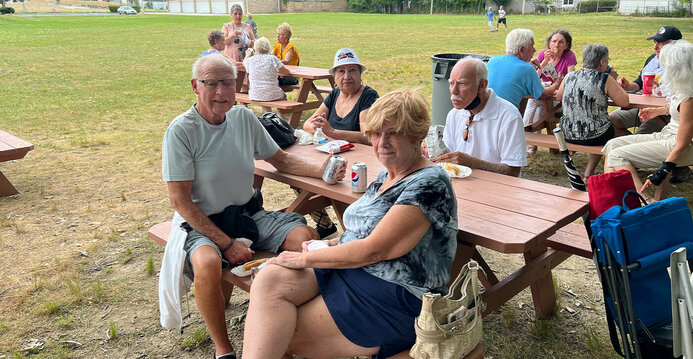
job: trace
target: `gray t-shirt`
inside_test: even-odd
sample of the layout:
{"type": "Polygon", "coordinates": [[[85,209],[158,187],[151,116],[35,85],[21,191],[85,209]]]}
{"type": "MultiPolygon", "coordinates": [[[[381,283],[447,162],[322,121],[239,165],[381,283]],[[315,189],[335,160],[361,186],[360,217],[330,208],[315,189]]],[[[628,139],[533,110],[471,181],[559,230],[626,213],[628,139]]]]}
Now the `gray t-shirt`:
{"type": "Polygon", "coordinates": [[[280,149],[257,119],[251,110],[241,106],[235,106],[226,113],[226,120],[219,125],[213,125],[204,120],[193,106],[189,110],[175,118],[170,124],[164,135],[162,147],[162,175],[164,181],[186,181],[193,180],[192,193],[192,201],[207,215],[221,212],[229,205],[239,205],[247,203],[253,195],[254,159],[265,159],[274,155],[280,149]]]}
{"type": "Polygon", "coordinates": [[[378,195],[379,190],[388,176],[387,171],[383,170],[375,181],[371,183],[362,197],[347,208],[343,217],[346,230],[340,239],[340,244],[365,238],[370,234],[393,205],[412,205],[420,207],[424,214],[431,223],[430,227],[415,247],[408,253],[398,258],[382,261],[363,267],[365,271],[386,281],[400,285],[419,298],[426,292],[447,293],[447,283],[450,278],[450,269],[457,247],[457,203],[450,179],[446,172],[438,166],[431,166],[422,169],[399,181],[378,195]]]}

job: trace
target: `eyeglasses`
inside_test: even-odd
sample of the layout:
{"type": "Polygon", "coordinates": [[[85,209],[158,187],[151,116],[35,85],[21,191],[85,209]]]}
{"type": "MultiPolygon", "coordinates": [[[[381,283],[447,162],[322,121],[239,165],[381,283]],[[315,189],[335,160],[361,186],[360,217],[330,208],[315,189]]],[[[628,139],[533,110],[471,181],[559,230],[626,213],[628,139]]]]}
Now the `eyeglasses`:
{"type": "Polygon", "coordinates": [[[403,131],[389,131],[385,133],[378,131],[374,131],[369,134],[372,140],[379,140],[386,139],[390,141],[394,141],[398,140],[406,135],[407,134],[403,131]]]}
{"type": "Polygon", "coordinates": [[[462,137],[465,142],[468,141],[469,135],[470,130],[469,129],[473,121],[474,115],[475,114],[471,114],[469,118],[466,121],[466,126],[464,130],[463,129],[462,137]]]}
{"type": "Polygon", "coordinates": [[[231,88],[235,86],[235,80],[231,79],[221,80],[208,79],[206,80],[200,79],[196,80],[202,83],[203,83],[206,88],[214,88],[216,89],[219,85],[220,83],[225,89],[231,88]]]}

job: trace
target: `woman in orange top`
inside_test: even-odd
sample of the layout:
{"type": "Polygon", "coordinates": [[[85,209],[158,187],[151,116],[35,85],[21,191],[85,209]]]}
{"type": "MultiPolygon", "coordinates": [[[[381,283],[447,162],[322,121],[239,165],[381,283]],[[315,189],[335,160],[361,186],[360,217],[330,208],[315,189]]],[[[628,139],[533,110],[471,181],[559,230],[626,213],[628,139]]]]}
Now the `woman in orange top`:
{"type": "MultiPolygon", "coordinates": [[[[300,59],[299,55],[295,46],[290,40],[292,33],[291,26],[287,23],[282,23],[277,29],[277,42],[274,44],[273,53],[284,65],[299,65],[300,59]]],[[[279,79],[279,85],[294,85],[298,84],[297,78],[293,77],[284,77],[279,79]]]]}

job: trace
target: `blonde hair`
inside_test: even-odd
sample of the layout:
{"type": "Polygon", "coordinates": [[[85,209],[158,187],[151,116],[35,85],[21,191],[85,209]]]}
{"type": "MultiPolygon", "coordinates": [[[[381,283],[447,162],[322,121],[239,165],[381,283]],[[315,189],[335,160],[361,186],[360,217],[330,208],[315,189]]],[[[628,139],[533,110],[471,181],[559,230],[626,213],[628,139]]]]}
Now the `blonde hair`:
{"type": "Polygon", "coordinates": [[[372,133],[381,130],[384,126],[385,122],[391,122],[396,124],[396,131],[400,132],[416,141],[422,141],[426,136],[431,122],[428,104],[424,97],[415,89],[400,89],[391,92],[378,99],[369,109],[364,127],[366,136],[371,137],[372,133]]]}
{"type": "Polygon", "coordinates": [[[287,38],[287,40],[291,38],[292,34],[292,30],[290,25],[288,23],[284,22],[278,26],[277,31],[281,31],[283,35],[287,38]]]}
{"type": "Polygon", "coordinates": [[[256,53],[261,54],[268,54],[270,51],[270,44],[269,40],[265,37],[261,37],[255,41],[254,46],[256,53]]]}

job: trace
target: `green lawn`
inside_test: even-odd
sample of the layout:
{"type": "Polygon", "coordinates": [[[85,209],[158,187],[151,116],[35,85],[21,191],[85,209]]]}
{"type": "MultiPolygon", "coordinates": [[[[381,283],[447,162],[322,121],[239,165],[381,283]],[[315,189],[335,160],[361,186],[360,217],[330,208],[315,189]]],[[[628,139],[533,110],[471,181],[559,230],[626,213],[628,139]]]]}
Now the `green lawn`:
{"type": "MultiPolygon", "coordinates": [[[[112,357],[136,357],[139,352],[155,357],[208,357],[210,345],[203,341],[202,348],[188,353],[180,349],[182,339],[159,328],[156,298],[157,278],[151,274],[150,258],[158,270],[163,250],[146,239],[147,227],[171,217],[165,187],[160,176],[160,142],[167,124],[195,101],[189,84],[192,63],[207,46],[206,34],[228,20],[228,16],[183,16],[146,14],[137,16],[33,17],[0,16],[0,128],[33,143],[37,147],[24,160],[0,164],[0,168],[21,192],[18,196],[0,199],[0,299],[0,356],[17,352],[30,337],[46,340],[43,357],[92,357],[107,353],[112,357]],[[84,344],[77,349],[59,344],[68,339],[84,344]],[[112,322],[116,327],[114,338],[105,339],[112,322]],[[138,312],[135,318],[123,312],[138,312]]],[[[329,68],[335,52],[340,47],[353,47],[368,68],[363,81],[383,94],[396,88],[417,86],[428,98],[431,94],[431,54],[451,52],[497,55],[504,52],[505,32],[489,33],[484,16],[424,15],[331,14],[255,15],[260,34],[274,41],[277,25],[285,21],[292,25],[302,65],[329,68]]],[[[603,322],[583,322],[570,318],[571,329],[560,319],[546,323],[525,319],[526,309],[509,308],[485,321],[487,356],[540,358],[611,357],[603,322]]],[[[634,79],[647,56],[652,53],[652,42],[645,39],[665,24],[677,25],[686,39],[693,39],[693,22],[689,19],[633,18],[604,14],[560,16],[508,16],[509,28],[527,27],[535,31],[538,49],[546,35],[559,26],[571,30],[578,59],[585,44],[599,41],[610,47],[611,65],[630,79],[634,79]]],[[[546,158],[561,172],[560,162],[546,154],[546,158]]]]}

